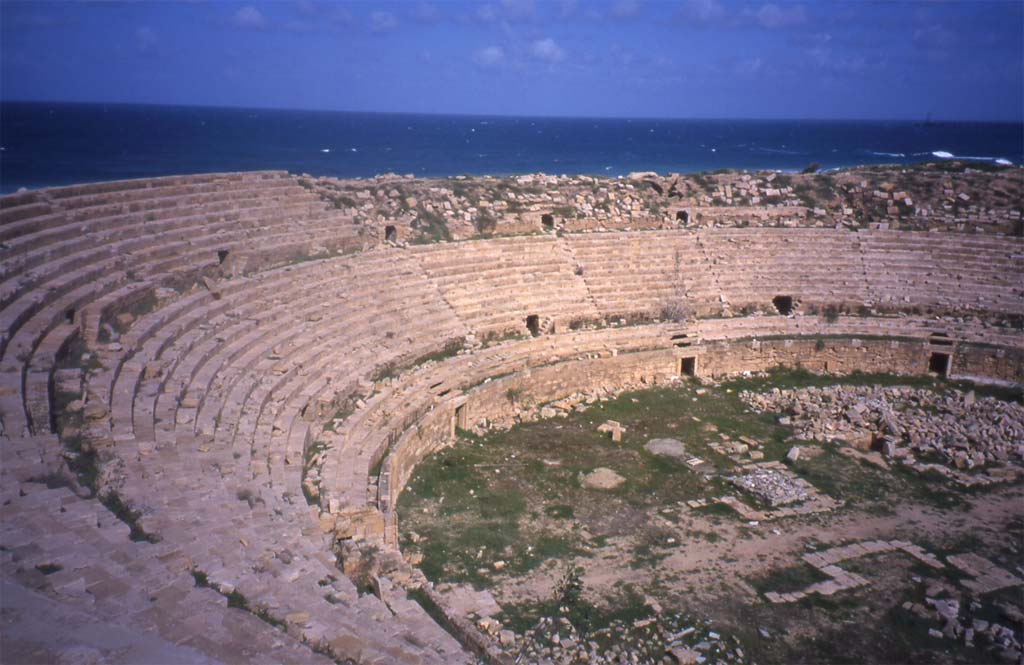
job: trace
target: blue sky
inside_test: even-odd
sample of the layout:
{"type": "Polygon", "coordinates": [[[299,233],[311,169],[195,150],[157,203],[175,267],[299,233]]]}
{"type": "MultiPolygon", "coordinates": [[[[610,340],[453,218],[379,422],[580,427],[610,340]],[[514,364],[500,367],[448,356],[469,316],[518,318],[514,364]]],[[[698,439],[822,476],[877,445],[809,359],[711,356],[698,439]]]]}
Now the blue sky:
{"type": "Polygon", "coordinates": [[[439,113],[632,117],[769,118],[922,118],[931,113],[936,119],[1024,120],[1024,3],[991,1],[929,2],[734,2],[727,0],[548,2],[537,1],[332,3],[309,0],[262,2],[4,2],[0,3],[0,98],[439,113]]]}

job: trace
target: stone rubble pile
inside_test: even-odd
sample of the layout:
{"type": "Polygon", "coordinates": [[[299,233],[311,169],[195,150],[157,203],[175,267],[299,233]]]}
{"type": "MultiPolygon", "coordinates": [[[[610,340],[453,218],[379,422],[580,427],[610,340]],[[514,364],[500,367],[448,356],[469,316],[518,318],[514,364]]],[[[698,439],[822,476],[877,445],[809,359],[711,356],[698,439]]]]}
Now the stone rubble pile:
{"type": "Polygon", "coordinates": [[[917,456],[938,460],[948,467],[959,469],[972,469],[992,464],[1021,463],[1024,459],[1024,409],[1018,404],[954,390],[941,393],[924,388],[861,386],[830,386],[788,390],[776,389],[764,394],[745,392],[740,395],[746,403],[758,411],[783,413],[779,423],[794,426],[798,438],[821,441],[843,441],[864,451],[876,444],[886,456],[914,463],[917,456]]]}
{"type": "Polygon", "coordinates": [[[521,637],[504,630],[495,635],[507,653],[515,654],[515,662],[565,664],[573,663],[651,665],[665,663],[696,665],[706,663],[746,663],[746,656],[736,637],[724,636],[714,631],[709,620],[697,621],[680,613],[660,613],[652,617],[630,621],[616,620],[605,628],[584,635],[565,617],[543,617],[521,637]]]}
{"type": "MultiPolygon", "coordinates": [[[[573,412],[585,412],[591,407],[617,398],[624,393],[652,387],[644,382],[625,382],[620,385],[612,387],[599,387],[583,392],[575,392],[563,398],[534,406],[518,405],[511,418],[489,420],[485,423],[473,424],[468,429],[475,434],[483,435],[489,432],[506,430],[517,424],[566,416],[573,412]]],[[[605,434],[611,433],[613,441],[618,443],[626,429],[620,422],[610,420],[598,427],[598,432],[605,434]],[[618,437],[614,436],[617,429],[618,437]]]]}
{"type": "Polygon", "coordinates": [[[1011,203],[1019,199],[1021,184],[1013,170],[986,174],[967,168],[955,177],[945,169],[906,168],[860,168],[825,174],[783,174],[765,171],[659,175],[648,171],[611,178],[577,175],[530,174],[501,178],[488,176],[430,179],[384,174],[368,179],[341,180],[304,174],[300,182],[334,208],[347,214],[362,228],[388,225],[399,230],[386,238],[386,242],[401,245],[417,237],[462,239],[484,233],[517,233],[559,229],[575,231],[689,227],[858,227],[1012,232],[1021,214],[1011,203]]]}
{"type": "Polygon", "coordinates": [[[807,500],[810,496],[807,483],[800,478],[774,469],[766,468],[758,468],[750,472],[727,478],[731,483],[753,495],[768,505],[773,507],[801,502],[807,500]]]}
{"type": "Polygon", "coordinates": [[[1017,664],[1024,660],[1024,612],[1019,604],[1004,602],[993,602],[988,599],[968,600],[958,596],[941,598],[928,592],[924,604],[908,601],[902,604],[903,609],[923,619],[937,621],[942,628],[928,628],[928,636],[934,639],[945,639],[961,641],[966,647],[979,648],[994,657],[994,662],[1017,664]],[[996,620],[992,620],[995,615],[1010,625],[1004,625],[996,620]],[[990,617],[984,620],[981,615],[990,617]]]}

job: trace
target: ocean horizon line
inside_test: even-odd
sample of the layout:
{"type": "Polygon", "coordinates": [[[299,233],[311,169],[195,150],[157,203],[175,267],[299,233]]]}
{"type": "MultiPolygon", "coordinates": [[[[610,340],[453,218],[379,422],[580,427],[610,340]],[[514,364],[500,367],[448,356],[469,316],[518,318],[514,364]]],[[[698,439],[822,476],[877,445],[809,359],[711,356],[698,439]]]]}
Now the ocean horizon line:
{"type": "Polygon", "coordinates": [[[986,162],[996,166],[1024,164],[1024,125],[1001,123],[842,120],[606,119],[411,114],[24,100],[0,102],[3,130],[0,152],[0,191],[180,174],[275,170],[343,178],[367,178],[386,173],[412,174],[420,178],[471,175],[505,176],[532,173],[617,176],[639,171],[695,173],[724,169],[793,172],[812,166],[821,170],[861,166],[955,160],[986,162]]]}
{"type": "Polygon", "coordinates": [[[99,107],[184,109],[269,112],[342,114],[373,116],[438,117],[516,120],[616,121],[621,122],[643,121],[666,122],[736,122],[791,123],[796,122],[870,124],[903,123],[911,124],[990,125],[1024,126],[1024,118],[1017,120],[995,119],[960,119],[936,117],[930,114],[923,117],[864,118],[852,117],[748,117],[734,116],[704,117],[694,116],[625,116],[529,115],[490,113],[482,113],[370,110],[234,105],[166,103],[153,102],[31,99],[0,99],[0,105],[54,105],[99,107]]]}

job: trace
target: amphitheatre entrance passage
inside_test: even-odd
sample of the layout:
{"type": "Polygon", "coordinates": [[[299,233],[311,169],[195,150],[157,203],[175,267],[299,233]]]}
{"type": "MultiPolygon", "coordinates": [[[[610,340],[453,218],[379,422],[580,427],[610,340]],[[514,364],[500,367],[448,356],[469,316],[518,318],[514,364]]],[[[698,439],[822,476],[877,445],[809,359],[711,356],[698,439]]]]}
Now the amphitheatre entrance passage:
{"type": "Polygon", "coordinates": [[[921,580],[938,582],[946,575],[920,562],[936,553],[970,551],[1009,566],[1013,539],[1004,533],[978,537],[976,526],[1007,519],[999,510],[1020,496],[1021,484],[994,484],[969,491],[955,477],[979,479],[1000,466],[994,442],[964,465],[951,444],[947,456],[877,429],[896,413],[906,428],[924,432],[948,412],[968,421],[1015,410],[1016,392],[924,377],[857,374],[841,378],[778,370],[770,373],[718,381],[681,380],[672,385],[614,395],[578,395],[558,402],[543,419],[499,431],[473,433],[460,428],[457,443],[420,463],[399,501],[402,550],[444,592],[460,598],[471,619],[516,633],[502,642],[509,653],[527,658],[573,654],[583,662],[626,652],[641,662],[658,662],[666,652],[688,650],[730,662],[789,662],[811,653],[871,660],[910,657],[922,631],[915,621],[877,621],[925,599],[921,580]],[[838,572],[806,564],[806,552],[864,539],[886,543],[838,572]],[[882,440],[908,451],[901,462],[883,450],[882,440]],[[798,602],[776,603],[771,599],[800,591],[798,602]],[[887,543],[907,541],[918,558],[887,543]],[[609,434],[608,422],[621,430],[620,443],[609,434]],[[914,529],[898,526],[912,517],[914,529]],[[970,516],[950,524],[951,515],[970,516]],[[940,475],[929,464],[954,474],[940,475]]]}

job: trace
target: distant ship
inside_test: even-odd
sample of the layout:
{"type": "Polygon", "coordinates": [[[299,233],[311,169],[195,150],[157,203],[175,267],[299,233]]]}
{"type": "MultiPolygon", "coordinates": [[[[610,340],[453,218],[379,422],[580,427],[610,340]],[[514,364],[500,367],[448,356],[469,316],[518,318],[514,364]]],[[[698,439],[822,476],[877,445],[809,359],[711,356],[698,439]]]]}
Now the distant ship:
{"type": "Polygon", "coordinates": [[[913,123],[917,127],[936,127],[944,125],[945,123],[938,121],[934,121],[932,117],[932,113],[930,111],[926,117],[925,121],[920,121],[913,123]]]}

